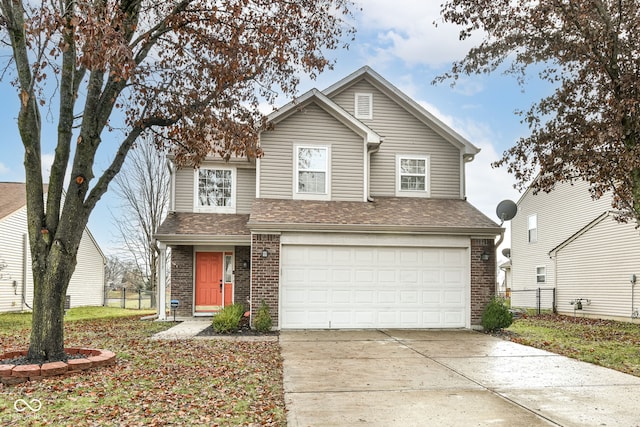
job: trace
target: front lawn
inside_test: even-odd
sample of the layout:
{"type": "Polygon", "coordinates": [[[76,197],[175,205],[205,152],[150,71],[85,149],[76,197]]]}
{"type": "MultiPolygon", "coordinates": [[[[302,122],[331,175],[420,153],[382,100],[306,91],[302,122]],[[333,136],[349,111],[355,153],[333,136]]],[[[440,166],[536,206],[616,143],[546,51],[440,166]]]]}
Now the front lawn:
{"type": "MultiPolygon", "coordinates": [[[[69,320],[65,322],[66,346],[84,346],[111,350],[117,354],[117,362],[115,366],[66,377],[59,377],[13,386],[0,386],[0,425],[144,426],[153,425],[234,425],[286,425],[282,380],[282,363],[278,342],[236,342],[208,340],[157,341],[148,339],[153,334],[171,327],[170,322],[139,321],[139,315],[131,318],[131,311],[123,311],[129,317],[112,317],[100,307],[101,319],[69,320]],[[27,402],[37,399],[42,403],[40,410],[33,412],[28,409],[20,412],[13,406],[19,398],[27,402]]],[[[0,315],[0,351],[26,347],[29,336],[29,314],[0,315]]],[[[18,409],[25,409],[19,403],[18,409]]]]}
{"type": "Polygon", "coordinates": [[[636,323],[631,323],[547,314],[542,315],[516,320],[506,331],[512,341],[542,349],[584,361],[607,367],[640,377],[640,325],[636,323]]]}

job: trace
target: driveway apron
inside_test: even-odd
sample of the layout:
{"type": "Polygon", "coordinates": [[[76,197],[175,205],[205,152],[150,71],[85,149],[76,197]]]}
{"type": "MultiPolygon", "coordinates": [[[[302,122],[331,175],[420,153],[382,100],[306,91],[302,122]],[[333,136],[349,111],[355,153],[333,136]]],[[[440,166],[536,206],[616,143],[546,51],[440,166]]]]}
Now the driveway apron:
{"type": "Polygon", "coordinates": [[[640,378],[468,330],[391,330],[327,331],[282,331],[280,337],[284,366],[284,387],[288,426],[351,426],[355,425],[408,426],[640,426],[640,378]]]}

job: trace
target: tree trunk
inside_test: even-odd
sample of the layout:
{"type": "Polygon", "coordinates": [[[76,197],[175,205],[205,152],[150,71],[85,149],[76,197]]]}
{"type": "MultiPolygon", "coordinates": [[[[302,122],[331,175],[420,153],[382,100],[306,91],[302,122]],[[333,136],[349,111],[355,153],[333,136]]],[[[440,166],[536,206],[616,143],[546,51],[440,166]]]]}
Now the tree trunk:
{"type": "Polygon", "coordinates": [[[31,337],[27,358],[36,363],[65,360],[66,356],[64,350],[64,308],[66,292],[70,278],[75,268],[75,257],[68,254],[64,254],[54,245],[49,254],[45,257],[34,255],[33,271],[34,293],[31,337]]]}

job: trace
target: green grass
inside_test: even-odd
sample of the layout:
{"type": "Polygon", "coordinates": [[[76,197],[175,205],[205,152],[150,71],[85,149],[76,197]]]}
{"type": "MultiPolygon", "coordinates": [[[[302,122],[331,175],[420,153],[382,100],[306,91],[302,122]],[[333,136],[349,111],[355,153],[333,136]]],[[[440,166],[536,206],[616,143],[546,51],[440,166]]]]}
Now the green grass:
{"type": "MultiPolygon", "coordinates": [[[[154,314],[156,310],[135,310],[107,307],[78,307],[68,310],[65,316],[65,322],[69,322],[81,320],[113,318],[123,317],[138,316],[142,317],[147,315],[154,314]]],[[[5,330],[8,328],[19,328],[30,327],[31,323],[31,312],[23,312],[21,313],[0,313],[0,330],[5,330]]]]}
{"type": "MultiPolygon", "coordinates": [[[[169,425],[287,425],[282,382],[282,363],[278,342],[234,342],[211,340],[182,340],[159,341],[148,339],[155,333],[173,326],[171,322],[140,321],[140,311],[99,308],[73,309],[69,314],[73,320],[65,322],[65,345],[109,349],[117,354],[117,365],[66,377],[56,377],[9,387],[0,385],[0,425],[72,425],[76,426],[169,425]],[[42,404],[41,410],[34,413],[30,411],[18,412],[13,406],[16,399],[39,399],[42,404]]],[[[0,314],[0,342],[3,348],[26,348],[29,336],[29,314],[0,314]]]]}
{"type": "Polygon", "coordinates": [[[640,325],[636,323],[631,323],[546,314],[517,320],[506,330],[513,335],[510,340],[577,359],[607,367],[640,377],[640,325]]]}

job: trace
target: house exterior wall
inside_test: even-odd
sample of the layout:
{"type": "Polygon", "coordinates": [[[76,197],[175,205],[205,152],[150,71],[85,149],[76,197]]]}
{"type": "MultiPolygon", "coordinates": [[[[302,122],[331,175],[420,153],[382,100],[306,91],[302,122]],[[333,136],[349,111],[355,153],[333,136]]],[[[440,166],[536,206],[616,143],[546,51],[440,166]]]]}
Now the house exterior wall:
{"type": "Polygon", "coordinates": [[[635,229],[635,223],[625,224],[616,223],[610,216],[604,219],[556,252],[556,264],[558,285],[557,292],[557,301],[558,312],[573,315],[574,306],[569,303],[577,298],[590,299],[590,304],[583,304],[583,310],[578,314],[599,317],[623,317],[629,320],[633,311],[640,307],[640,232],[635,229]],[[629,277],[632,273],[638,275],[638,284],[632,289],[629,277]],[[635,301],[632,307],[632,295],[635,301]]]}
{"type": "MultiPolygon", "coordinates": [[[[249,214],[255,197],[256,189],[255,191],[256,175],[255,166],[248,167],[246,160],[240,164],[236,162],[226,163],[222,161],[216,162],[206,161],[200,167],[215,167],[216,165],[227,168],[230,167],[236,168],[236,214],[249,214]]],[[[194,168],[186,167],[175,170],[175,212],[194,212],[195,180],[196,174],[194,168]]]]}
{"type": "MultiPolygon", "coordinates": [[[[0,272],[0,312],[7,311],[21,311],[29,308],[33,300],[33,278],[31,268],[31,256],[27,241],[27,212],[25,207],[0,220],[0,260],[4,260],[8,267],[0,272]],[[25,289],[24,300],[27,305],[23,304],[23,289],[25,289]]],[[[71,307],[88,306],[99,306],[104,304],[104,258],[95,241],[85,229],[78,251],[76,268],[70,280],[67,293],[70,297],[71,307]]]]}
{"type": "Polygon", "coordinates": [[[6,267],[0,271],[0,312],[13,311],[19,311],[23,310],[22,297],[23,285],[24,281],[25,255],[24,249],[27,238],[26,233],[26,209],[21,209],[0,220],[0,262],[6,263],[6,267]],[[16,286],[12,285],[15,280],[16,286]]]}
{"type": "Polygon", "coordinates": [[[246,270],[242,265],[244,260],[251,262],[251,247],[242,247],[236,246],[234,251],[235,253],[235,259],[234,263],[235,267],[234,278],[234,303],[243,304],[246,310],[249,310],[250,296],[250,266],[246,270]]]}
{"type": "Polygon", "coordinates": [[[276,124],[274,130],[261,133],[260,143],[265,155],[260,159],[260,198],[293,199],[295,167],[294,162],[294,145],[303,144],[329,146],[331,155],[329,161],[330,173],[331,201],[364,201],[364,157],[365,147],[363,137],[356,134],[315,104],[311,104],[299,112],[276,124]]]}
{"type": "Polygon", "coordinates": [[[194,270],[194,251],[193,246],[174,246],[171,251],[171,289],[170,300],[179,299],[179,305],[176,311],[176,315],[189,317],[193,315],[193,308],[194,270]]]}
{"type": "Polygon", "coordinates": [[[355,101],[355,93],[373,93],[373,120],[360,120],[384,138],[379,151],[371,156],[370,191],[372,196],[395,196],[396,181],[396,154],[425,154],[429,156],[430,168],[429,172],[430,190],[430,197],[439,198],[461,198],[461,155],[460,151],[379,90],[365,80],[359,82],[330,98],[348,112],[354,115],[355,101]]]}
{"type": "MultiPolygon", "coordinates": [[[[550,251],[597,217],[610,208],[610,199],[606,197],[594,201],[588,192],[588,185],[583,182],[577,182],[572,185],[568,183],[561,183],[550,193],[541,192],[535,195],[529,189],[518,202],[518,213],[511,222],[511,260],[512,264],[511,289],[516,291],[512,293],[512,307],[533,307],[535,303],[535,293],[517,291],[529,289],[556,287],[554,264],[548,255],[550,251]],[[537,242],[528,243],[528,217],[537,214],[537,242]],[[546,282],[536,283],[536,270],[537,266],[544,266],[546,270],[546,282]]],[[[550,292],[545,292],[543,308],[551,308],[552,301],[550,292]]]]}
{"type": "Polygon", "coordinates": [[[251,282],[251,320],[252,322],[263,300],[267,305],[272,319],[272,327],[276,330],[279,326],[279,281],[280,259],[280,235],[274,234],[252,234],[251,282]],[[261,254],[264,248],[270,252],[268,258],[262,258],[261,254]]]}
{"type": "Polygon", "coordinates": [[[471,239],[471,249],[470,253],[471,259],[471,306],[470,323],[472,327],[477,327],[481,325],[482,315],[487,305],[495,294],[496,284],[496,271],[495,248],[494,240],[490,239],[471,239]],[[490,254],[489,260],[484,261],[480,258],[483,252],[490,254]]]}

